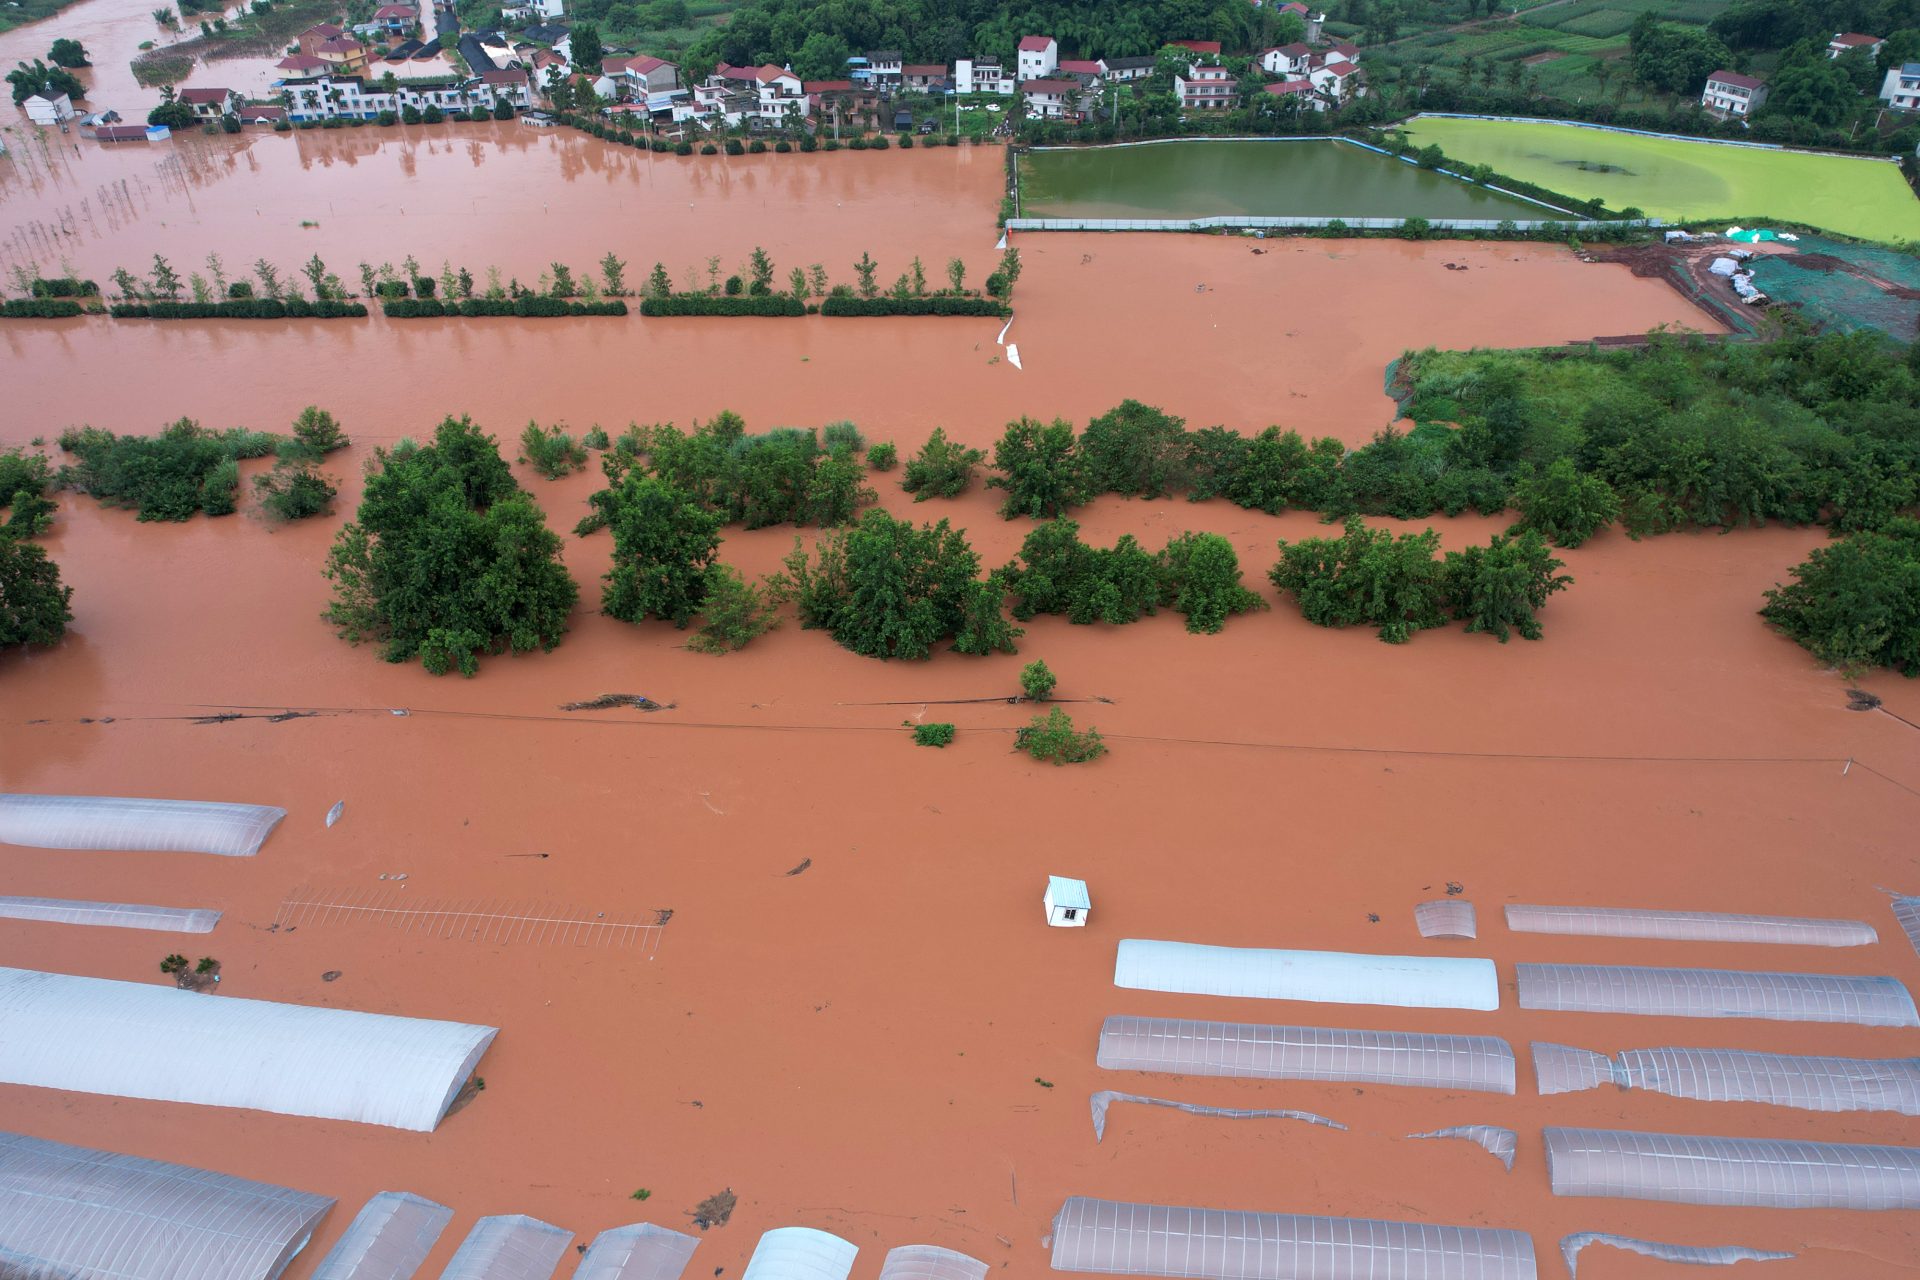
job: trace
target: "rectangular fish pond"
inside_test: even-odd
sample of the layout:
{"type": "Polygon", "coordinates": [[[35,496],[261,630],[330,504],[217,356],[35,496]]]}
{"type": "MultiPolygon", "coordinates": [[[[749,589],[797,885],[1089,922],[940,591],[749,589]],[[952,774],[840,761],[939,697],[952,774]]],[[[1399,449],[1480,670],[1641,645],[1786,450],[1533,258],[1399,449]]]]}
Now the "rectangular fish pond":
{"type": "Polygon", "coordinates": [[[1416,166],[1343,138],[1186,140],[1113,146],[1034,149],[1020,157],[1020,215],[1031,218],[1187,218],[1240,216],[1532,220],[1568,217],[1544,206],[1416,166]]]}

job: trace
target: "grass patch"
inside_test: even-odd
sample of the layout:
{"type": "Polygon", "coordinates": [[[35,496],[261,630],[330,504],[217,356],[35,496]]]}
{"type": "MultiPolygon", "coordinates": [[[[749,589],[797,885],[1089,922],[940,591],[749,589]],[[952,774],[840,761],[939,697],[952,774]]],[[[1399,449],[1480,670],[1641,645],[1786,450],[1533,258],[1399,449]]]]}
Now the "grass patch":
{"type": "Polygon", "coordinates": [[[1452,161],[1490,165],[1495,171],[1581,198],[1599,198],[1614,208],[1637,206],[1652,216],[1675,219],[1770,217],[1861,238],[1890,242],[1920,240],[1920,205],[1894,165],[1869,159],[1756,150],[1682,139],[1611,133],[1568,125],[1482,120],[1417,119],[1406,130],[1416,145],[1438,144],[1452,161]]]}

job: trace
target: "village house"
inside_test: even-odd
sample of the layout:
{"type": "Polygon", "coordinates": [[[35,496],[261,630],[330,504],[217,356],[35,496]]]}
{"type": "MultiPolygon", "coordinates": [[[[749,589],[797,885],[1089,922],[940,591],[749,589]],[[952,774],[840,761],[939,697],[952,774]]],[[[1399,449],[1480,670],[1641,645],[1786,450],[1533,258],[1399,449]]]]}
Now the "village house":
{"type": "Polygon", "coordinates": [[[781,67],[769,64],[758,69],[755,76],[757,84],[757,121],[761,128],[776,128],[789,123],[796,123],[808,114],[809,102],[803,83],[797,75],[781,67]]]}
{"type": "Polygon", "coordinates": [[[1087,81],[1097,81],[1105,75],[1106,68],[1104,63],[1098,60],[1074,59],[1061,59],[1057,65],[1056,74],[1060,76],[1072,76],[1087,81]]]}
{"type": "Polygon", "coordinates": [[[410,35],[420,21],[419,11],[411,5],[389,4],[378,7],[374,12],[372,21],[384,29],[389,35],[403,37],[410,35]]]}
{"type": "Polygon", "coordinates": [[[1221,54],[1222,48],[1221,42],[1217,41],[1191,40],[1178,40],[1169,42],[1170,45],[1187,49],[1198,56],[1217,59],[1221,54]]]}
{"type": "Polygon", "coordinates": [[[1716,70],[1707,80],[1701,98],[1701,103],[1709,113],[1719,118],[1748,118],[1764,104],[1768,90],[1763,80],[1728,70],[1716,70]]]}
{"type": "Polygon", "coordinates": [[[1106,58],[1102,60],[1105,71],[1105,79],[1116,82],[1124,82],[1148,78],[1154,73],[1158,61],[1151,56],[1106,58]]]}
{"type": "Polygon", "coordinates": [[[1020,92],[1028,113],[1033,116],[1046,119],[1076,120],[1080,118],[1080,102],[1085,89],[1078,79],[1037,79],[1020,82],[1020,92]]]}
{"type": "Polygon", "coordinates": [[[877,87],[891,88],[899,86],[903,73],[903,52],[896,50],[880,50],[867,53],[867,79],[877,87]]]}
{"type": "Polygon", "coordinates": [[[296,39],[301,53],[310,56],[314,56],[320,43],[346,35],[344,29],[331,23],[319,23],[300,33],[296,39]]]}
{"type": "Polygon", "coordinates": [[[907,64],[902,67],[901,80],[907,88],[920,91],[943,90],[948,84],[948,69],[942,64],[907,64]]]}
{"type": "Polygon", "coordinates": [[[121,123],[121,124],[99,124],[92,130],[92,136],[103,143],[142,142],[165,141],[171,137],[171,130],[166,126],[151,126],[121,123]]]}
{"type": "Polygon", "coordinates": [[[35,94],[25,99],[21,105],[30,121],[39,125],[56,125],[72,118],[77,114],[68,95],[61,93],[49,94],[35,94]]]}
{"type": "Polygon", "coordinates": [[[1366,88],[1361,78],[1361,69],[1355,64],[1345,59],[1327,62],[1309,71],[1307,78],[1315,90],[1332,106],[1336,108],[1355,98],[1365,96],[1366,88]]]}
{"type": "Polygon", "coordinates": [[[1884,43],[1884,38],[1857,33],[1842,32],[1834,34],[1827,47],[1827,52],[1830,59],[1835,59],[1846,53],[1858,50],[1865,50],[1868,57],[1877,57],[1884,43]]]}
{"type": "Polygon", "coordinates": [[[1173,81],[1174,92],[1183,111],[1230,110],[1236,105],[1238,93],[1236,80],[1224,66],[1196,64],[1189,64],[1186,76],[1176,75],[1173,81]]]}
{"type": "Polygon", "coordinates": [[[1890,68],[1887,72],[1878,96],[1893,109],[1907,111],[1920,111],[1920,62],[1910,62],[1898,68],[1890,68]]]}
{"type": "Polygon", "coordinates": [[[539,23],[526,27],[519,33],[523,39],[551,47],[562,52],[562,56],[567,56],[571,42],[571,29],[563,25],[539,23]]]}
{"type": "Polygon", "coordinates": [[[540,21],[551,21],[564,16],[565,12],[563,0],[522,0],[502,8],[501,12],[503,21],[517,21],[525,19],[540,21]]]}
{"type": "Polygon", "coordinates": [[[244,98],[236,91],[224,88],[188,88],[178,91],[177,100],[189,106],[198,120],[216,122],[225,116],[235,114],[244,103],[244,98]]]}
{"type": "Polygon", "coordinates": [[[959,59],[955,65],[955,91],[960,94],[982,94],[1009,96],[1016,92],[1016,80],[1004,68],[996,57],[987,56],[971,59],[959,59]]]}
{"type": "Polygon", "coordinates": [[[287,121],[286,107],[276,104],[248,103],[239,108],[238,114],[243,124],[247,124],[271,127],[287,121]]]}
{"type": "Polygon", "coordinates": [[[483,72],[474,80],[462,86],[475,103],[491,109],[503,101],[520,110],[530,109],[533,105],[531,76],[524,69],[511,68],[483,72]]]}
{"type": "Polygon", "coordinates": [[[322,61],[330,73],[345,75],[364,73],[368,64],[368,50],[362,43],[350,36],[342,35],[320,40],[309,52],[303,44],[303,52],[308,52],[322,61]]]}
{"type": "Polygon", "coordinates": [[[757,83],[750,81],[745,83],[721,73],[721,69],[734,70],[721,63],[721,68],[692,90],[692,115],[715,127],[733,128],[758,112],[758,98],[757,83]]]}
{"type": "Polygon", "coordinates": [[[1315,93],[1313,83],[1305,77],[1269,83],[1263,86],[1263,92],[1278,99],[1295,103],[1301,109],[1324,111],[1328,108],[1326,102],[1315,93]]]}
{"type": "Polygon", "coordinates": [[[357,76],[320,75],[284,79],[273,83],[286,103],[286,118],[294,125],[337,117],[373,120],[388,111],[398,114],[410,106],[418,111],[437,106],[442,112],[467,111],[476,108],[491,110],[501,101],[523,109],[531,106],[531,91],[526,71],[496,69],[462,80],[450,76],[399,81],[391,91],[357,76]]]}
{"type": "Polygon", "coordinates": [[[1016,72],[1018,80],[1022,82],[1044,79],[1052,74],[1058,63],[1058,42],[1054,37],[1045,35],[1023,37],[1018,44],[1016,72]]]}
{"type": "Polygon", "coordinates": [[[677,65],[649,55],[603,58],[600,77],[593,83],[595,91],[600,97],[625,102],[649,101],[655,95],[668,93],[681,88],[677,65]]]}
{"type": "Polygon", "coordinates": [[[1314,52],[1306,43],[1296,42],[1287,45],[1270,48],[1262,51],[1259,58],[1260,65],[1265,72],[1272,75],[1289,76],[1303,75],[1308,68],[1314,52]]]}
{"type": "Polygon", "coordinates": [[[320,58],[303,53],[286,56],[276,64],[279,70],[290,75],[307,75],[325,71],[329,65],[320,58]]]}

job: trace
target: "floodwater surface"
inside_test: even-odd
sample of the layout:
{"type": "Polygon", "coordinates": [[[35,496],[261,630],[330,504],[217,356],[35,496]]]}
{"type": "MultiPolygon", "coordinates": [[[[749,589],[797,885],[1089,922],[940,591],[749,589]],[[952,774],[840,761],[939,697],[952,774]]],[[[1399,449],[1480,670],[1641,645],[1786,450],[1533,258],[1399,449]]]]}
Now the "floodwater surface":
{"type": "Polygon", "coordinates": [[[1032,217],[1173,218],[1240,215],[1363,218],[1529,219],[1556,216],[1542,206],[1417,167],[1343,139],[1192,140],[1105,147],[1042,149],[1028,152],[1021,160],[1021,214],[1032,217]]]}
{"type": "MultiPolygon", "coordinates": [[[[701,1199],[732,1187],[734,1219],[705,1233],[688,1274],[737,1276],[766,1228],[817,1226],[859,1244],[858,1280],[894,1245],[928,1241],[969,1252],[1019,1280],[1048,1274],[1041,1238],[1066,1195],[1523,1228],[1556,1279],[1558,1238],[1576,1230],[1797,1251],[1777,1280],[1910,1276],[1916,1214],[1706,1208],[1551,1196],[1538,1137],[1544,1123],[1920,1145],[1915,1118],[1821,1114],[1608,1091],[1538,1098],[1525,1044],[1550,1039],[1601,1051],[1675,1043],[1879,1057],[1915,1053],[1912,1030],[1532,1013],[1406,1010],[1172,996],[1112,988],[1121,937],[1383,952],[1586,962],[1920,975],[1877,887],[1919,889],[1920,735],[1892,714],[1849,712],[1844,684],[1755,617],[1763,593],[1824,536],[1781,527],[1633,542],[1612,531],[1563,556],[1576,583],[1547,606],[1540,643],[1431,631],[1402,646],[1308,625],[1265,582],[1278,541],[1326,533],[1312,514],[1105,498],[1076,513],[1090,541],[1218,531],[1270,608],[1195,637],[1170,613],[1124,628],[1029,622],[1017,656],[875,663],[787,620],[740,654],[700,656],[668,625],[627,626],[596,612],[609,537],[564,540],[583,599],[555,653],[484,660],[478,679],[433,678],[333,636],[321,565],[376,446],[467,411],[512,446],[526,418],[619,424],[741,410],[754,428],[848,419],[910,456],[936,425],[985,448],[1014,414],[1088,416],[1131,394],[1203,424],[1286,424],[1359,442],[1393,418],[1383,367],[1406,346],[1551,343],[1709,321],[1663,285],[1544,246],[1184,237],[1023,235],[1012,366],[990,320],[9,323],[0,329],[7,393],[0,446],[78,423],[144,432],[177,415],[279,430],[307,402],[333,408],[357,443],[328,461],[343,490],[334,516],[276,527],[247,499],[236,517],[157,526],[66,494],[46,545],[75,589],[73,628],[53,651],[0,656],[0,789],[279,803],[291,813],[254,859],[5,848],[7,893],[222,908],[226,918],[192,949],[223,962],[221,994],[486,1023],[502,1030],[479,1069],[487,1088],[432,1133],[0,1086],[0,1128],[221,1170],[339,1197],[289,1280],[303,1280],[371,1193],[402,1188],[457,1211],[421,1274],[436,1275],[478,1215],[528,1212],[579,1234],[641,1219],[682,1230],[701,1199]],[[1103,1073],[1093,1065],[1099,1023],[1110,1013],[1499,1035],[1521,1056],[1517,1097],[1103,1073]],[[1863,917],[1880,943],[1843,951],[1508,935],[1499,919],[1506,900],[1863,917]],[[271,929],[287,900],[323,894],[395,906],[631,920],[673,910],[657,951],[467,939],[356,918],[271,929]],[[1112,754],[1091,766],[1040,766],[1011,751],[1018,669],[1037,657],[1057,671],[1067,711],[1104,733],[1112,754]],[[1106,1087],[1223,1106],[1307,1108],[1349,1131],[1122,1108],[1095,1145],[1086,1098],[1106,1087]],[[1410,913],[1455,880],[1480,910],[1479,942],[1422,941],[1410,913]],[[1511,1175],[1475,1147],[1403,1136],[1465,1122],[1517,1128],[1521,1154],[1511,1175]],[[1048,873],[1090,881],[1091,927],[1047,930],[1039,901],[1048,873]],[[562,712],[563,702],[642,693],[668,710],[562,712]],[[946,750],[913,747],[907,723],[957,723],[946,750]]],[[[325,255],[394,257],[437,236],[517,272],[603,253],[691,264],[765,243],[781,262],[990,255],[1000,153],[843,155],[682,164],[649,189],[633,155],[546,137],[444,156],[402,139],[354,152],[366,135],[336,134],[325,180],[307,139],[244,139],[212,181],[176,187],[72,244],[90,265],[155,253],[302,256],[295,206],[332,194],[312,244],[325,255]],[[418,240],[381,207],[441,201],[418,240]],[[460,211],[476,163],[501,203],[460,211]],[[452,185],[409,184],[403,154],[452,185]]],[[[0,964],[152,982],[174,936],[5,921],[0,964]]],[[[914,504],[893,471],[872,478],[889,511],[961,526],[987,566],[1009,559],[1032,523],[999,519],[994,490],[914,504]]],[[[721,559],[759,576],[812,529],[727,530],[721,559]]],[[[558,530],[570,531],[601,479],[591,471],[551,483],[515,466],[558,530]]],[[[1920,719],[1916,686],[1882,675],[1862,682],[1906,720],[1920,719]]],[[[1598,1279],[1655,1274],[1647,1260],[1593,1251],[1584,1261],[1598,1279]]],[[[1505,519],[1439,521],[1448,547],[1486,540],[1505,519]]],[[[9,223],[56,195],[0,196],[9,223]]]]}

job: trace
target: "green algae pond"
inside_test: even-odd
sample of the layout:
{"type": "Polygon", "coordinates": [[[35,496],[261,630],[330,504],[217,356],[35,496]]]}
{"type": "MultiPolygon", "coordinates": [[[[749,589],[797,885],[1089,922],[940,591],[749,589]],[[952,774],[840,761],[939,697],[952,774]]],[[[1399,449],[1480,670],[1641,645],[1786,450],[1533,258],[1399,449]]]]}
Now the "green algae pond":
{"type": "Polygon", "coordinates": [[[1020,157],[1020,216],[1054,218],[1185,218],[1243,216],[1529,220],[1567,217],[1533,202],[1491,191],[1343,140],[1315,139],[1188,140],[1129,145],[1031,150],[1020,157]]]}

